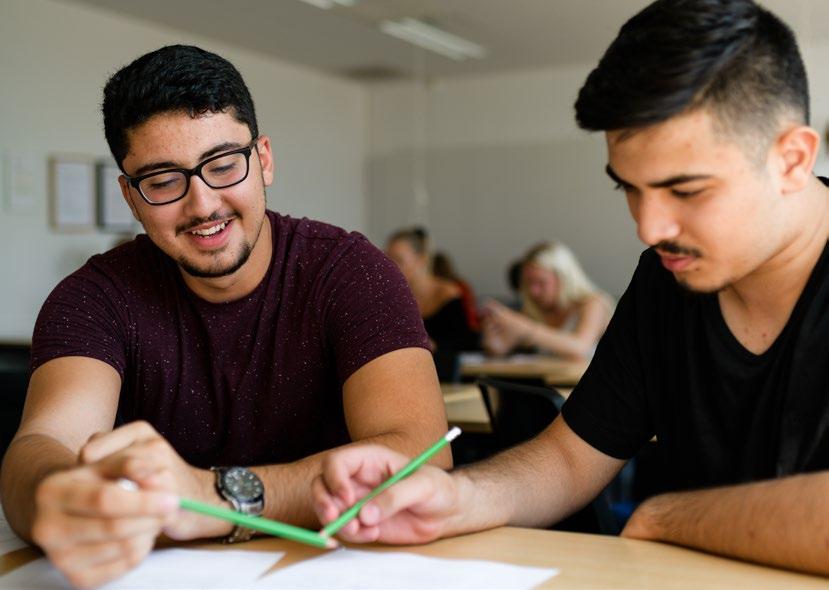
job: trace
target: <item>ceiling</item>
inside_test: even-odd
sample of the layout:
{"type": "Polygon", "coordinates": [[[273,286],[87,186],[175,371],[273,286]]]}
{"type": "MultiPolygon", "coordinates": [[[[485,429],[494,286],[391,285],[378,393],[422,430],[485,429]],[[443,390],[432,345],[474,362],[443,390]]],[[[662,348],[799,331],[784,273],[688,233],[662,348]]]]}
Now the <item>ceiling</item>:
{"type": "MultiPolygon", "coordinates": [[[[133,17],[194,33],[329,73],[368,81],[410,76],[416,71],[422,75],[443,77],[596,62],[623,22],[647,4],[649,0],[357,0],[354,6],[324,10],[297,0],[71,0],[133,17]],[[384,19],[419,18],[485,47],[489,53],[484,59],[458,62],[421,49],[380,32],[376,26],[384,19]]],[[[794,27],[802,41],[829,42],[829,3],[825,0],[764,0],[764,4],[794,27]]]]}

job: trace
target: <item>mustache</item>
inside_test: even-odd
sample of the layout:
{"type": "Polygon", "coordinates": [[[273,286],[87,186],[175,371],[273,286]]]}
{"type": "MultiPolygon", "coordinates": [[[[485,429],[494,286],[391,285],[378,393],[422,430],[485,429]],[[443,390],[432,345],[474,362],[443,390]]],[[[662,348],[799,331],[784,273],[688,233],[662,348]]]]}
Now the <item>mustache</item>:
{"type": "Polygon", "coordinates": [[[188,220],[184,223],[177,225],[175,229],[177,235],[182,233],[188,232],[200,225],[213,222],[218,222],[238,215],[235,211],[228,214],[220,214],[219,212],[215,212],[208,217],[194,218],[188,220]]]}
{"type": "Polygon", "coordinates": [[[663,241],[654,245],[653,248],[659,251],[670,254],[680,256],[688,256],[701,257],[702,253],[698,250],[694,248],[690,248],[682,246],[674,242],[667,241],[663,241]]]}

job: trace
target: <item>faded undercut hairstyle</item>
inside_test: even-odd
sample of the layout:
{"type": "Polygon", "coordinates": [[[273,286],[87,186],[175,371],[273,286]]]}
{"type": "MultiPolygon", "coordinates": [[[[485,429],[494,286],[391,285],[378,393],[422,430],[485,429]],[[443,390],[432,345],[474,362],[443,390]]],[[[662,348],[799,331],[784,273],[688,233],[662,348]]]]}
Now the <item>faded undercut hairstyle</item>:
{"type": "Polygon", "coordinates": [[[129,150],[127,132],[159,113],[184,112],[194,118],[207,113],[229,113],[238,121],[247,125],[253,139],[258,138],[258,128],[252,97],[241,75],[233,65],[222,57],[194,46],[173,45],[145,54],[120,70],[109,79],[104,89],[102,108],[106,138],[115,161],[123,172],[122,163],[129,150]]]}
{"type": "Polygon", "coordinates": [[[575,105],[577,123],[581,128],[592,131],[634,130],[665,121],[678,114],[704,108],[712,115],[717,130],[751,145],[753,151],[767,148],[776,137],[783,117],[806,125],[809,121],[809,97],[806,73],[793,32],[780,19],[751,0],[657,0],[633,17],[625,24],[581,89],[575,105]]]}

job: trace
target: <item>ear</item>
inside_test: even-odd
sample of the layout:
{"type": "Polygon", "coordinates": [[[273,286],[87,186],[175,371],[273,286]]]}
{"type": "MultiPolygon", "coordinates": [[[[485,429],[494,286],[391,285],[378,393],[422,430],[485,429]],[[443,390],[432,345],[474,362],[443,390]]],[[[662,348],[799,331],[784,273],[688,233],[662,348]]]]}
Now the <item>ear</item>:
{"type": "Polygon", "coordinates": [[[255,148],[258,154],[259,159],[262,171],[263,181],[266,187],[271,185],[273,181],[275,168],[269,136],[261,135],[257,141],[255,148]]]}
{"type": "Polygon", "coordinates": [[[820,147],[820,135],[813,129],[807,126],[801,125],[789,129],[779,136],[772,150],[775,159],[781,191],[785,194],[799,192],[806,187],[813,175],[813,170],[820,147]]]}
{"type": "Polygon", "coordinates": [[[125,176],[121,174],[118,178],[119,185],[124,199],[129,207],[134,218],[140,223],[142,222],[132,199],[131,188],[125,176]]]}

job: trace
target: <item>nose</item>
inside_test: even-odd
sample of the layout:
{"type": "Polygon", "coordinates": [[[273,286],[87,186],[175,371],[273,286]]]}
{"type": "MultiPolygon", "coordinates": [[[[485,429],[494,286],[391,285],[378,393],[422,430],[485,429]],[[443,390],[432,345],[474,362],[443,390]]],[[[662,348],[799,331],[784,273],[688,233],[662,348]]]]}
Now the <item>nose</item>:
{"type": "Polygon", "coordinates": [[[221,202],[221,197],[217,191],[209,187],[200,177],[193,175],[190,180],[188,191],[184,198],[185,207],[188,214],[193,217],[198,218],[207,218],[218,209],[221,202]]]}
{"type": "Polygon", "coordinates": [[[679,236],[681,229],[672,204],[667,201],[667,197],[654,193],[647,193],[629,198],[629,206],[633,217],[637,225],[637,233],[640,240],[645,244],[650,246],[666,240],[673,240],[679,236]]]}

